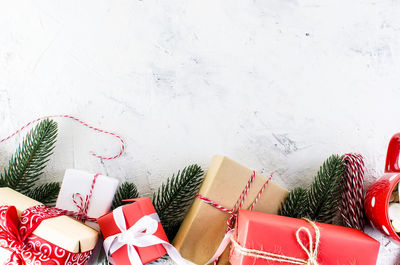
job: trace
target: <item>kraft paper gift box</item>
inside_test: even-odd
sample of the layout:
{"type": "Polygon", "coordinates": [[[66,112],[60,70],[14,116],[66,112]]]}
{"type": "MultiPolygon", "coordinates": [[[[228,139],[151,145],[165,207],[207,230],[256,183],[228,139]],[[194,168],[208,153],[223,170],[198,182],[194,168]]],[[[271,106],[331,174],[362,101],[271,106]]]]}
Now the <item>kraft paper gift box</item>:
{"type": "MultiPolygon", "coordinates": [[[[92,228],[81,223],[72,218],[64,216],[57,217],[45,220],[34,230],[33,235],[73,253],[78,253],[90,251],[94,248],[98,239],[98,232],[92,228]]],[[[19,215],[25,210],[33,206],[42,205],[42,204],[9,188],[0,188],[0,206],[14,206],[16,209],[19,215]]],[[[11,252],[1,248],[0,255],[0,263],[4,262],[9,259],[11,252]]]]}
{"type": "MultiPolygon", "coordinates": [[[[224,236],[227,228],[227,221],[229,217],[227,213],[207,204],[200,199],[196,198],[189,210],[173,242],[174,245],[179,251],[184,258],[196,264],[204,264],[213,256],[224,236]]],[[[229,209],[232,209],[248,182],[250,177],[253,173],[252,170],[224,156],[214,156],[200,189],[199,194],[229,209]]],[[[269,213],[277,214],[282,203],[288,194],[288,191],[272,181],[271,180],[253,210],[269,213]]],[[[256,173],[256,177],[246,198],[243,209],[247,209],[252,204],[260,190],[264,185],[267,178],[256,173]]],[[[220,258],[218,264],[228,264],[229,248],[224,253],[220,258]]]]}
{"type": "Polygon", "coordinates": [[[379,242],[360,231],[352,228],[320,223],[314,223],[318,229],[320,237],[318,244],[316,236],[317,230],[306,220],[262,213],[243,210],[239,211],[233,238],[235,242],[231,247],[230,261],[232,265],[270,265],[293,264],[301,264],[303,263],[280,262],[275,259],[298,259],[306,264],[317,264],[315,263],[307,263],[310,259],[310,257],[301,246],[297,240],[296,231],[300,240],[308,252],[313,253],[317,263],[323,265],[327,264],[354,265],[375,265],[377,260],[380,245],[379,242]],[[311,233],[311,238],[308,237],[307,230],[311,233]],[[310,252],[310,242],[313,247],[310,252]]]}
{"type": "MultiPolygon", "coordinates": [[[[63,180],[56,204],[56,208],[72,211],[78,211],[77,207],[72,198],[73,194],[79,193],[82,197],[86,197],[89,193],[92,187],[93,181],[95,174],[75,169],[66,169],[63,180]]],[[[95,182],[87,213],[88,217],[93,218],[97,218],[109,212],[113,201],[114,196],[118,187],[119,180],[102,175],[98,175],[95,182]]],[[[88,264],[96,264],[101,248],[102,242],[101,238],[98,243],[88,264]]],[[[87,221],[84,223],[99,231],[100,229],[96,222],[87,221]]]]}
{"type": "MultiPolygon", "coordinates": [[[[150,198],[144,197],[146,198],[141,198],[135,199],[133,203],[122,206],[123,213],[127,229],[128,229],[137,223],[139,219],[147,215],[155,214],[156,212],[150,198]]],[[[144,265],[158,259],[167,253],[166,249],[160,244],[146,247],[134,247],[144,265]]],[[[114,213],[112,212],[99,218],[98,221],[102,233],[105,239],[106,238],[121,232],[114,218],[114,213]]],[[[128,246],[124,246],[112,254],[112,257],[116,265],[126,265],[130,264],[128,256],[128,246]]],[[[157,230],[154,235],[168,243],[168,240],[164,230],[160,222],[158,224],[157,230]]]]}

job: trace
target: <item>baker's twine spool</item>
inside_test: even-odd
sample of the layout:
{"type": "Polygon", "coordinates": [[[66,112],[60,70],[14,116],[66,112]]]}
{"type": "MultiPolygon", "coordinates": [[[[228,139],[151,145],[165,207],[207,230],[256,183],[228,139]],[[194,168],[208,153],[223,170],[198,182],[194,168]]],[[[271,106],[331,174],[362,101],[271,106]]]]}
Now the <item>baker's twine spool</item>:
{"type": "Polygon", "coordinates": [[[345,164],[345,172],[343,178],[342,202],[340,210],[343,221],[345,226],[355,228],[362,231],[364,227],[365,223],[363,203],[364,175],[364,165],[363,156],[359,154],[349,153],[342,156],[345,164]]]}

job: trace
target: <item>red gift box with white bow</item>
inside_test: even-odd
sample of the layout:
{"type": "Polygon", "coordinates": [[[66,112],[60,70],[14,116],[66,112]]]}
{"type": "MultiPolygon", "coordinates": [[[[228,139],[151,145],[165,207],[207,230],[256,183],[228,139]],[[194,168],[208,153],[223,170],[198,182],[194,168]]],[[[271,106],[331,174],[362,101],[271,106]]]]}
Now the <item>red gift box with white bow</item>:
{"type": "Polygon", "coordinates": [[[345,227],[321,223],[316,223],[306,220],[244,210],[240,210],[238,216],[235,230],[231,237],[231,250],[230,261],[232,265],[272,265],[291,264],[318,265],[329,264],[352,265],[375,265],[377,260],[380,243],[359,230],[345,227]]]}
{"type": "Polygon", "coordinates": [[[115,265],[138,265],[148,263],[158,259],[168,253],[171,258],[178,264],[186,264],[185,260],[181,257],[179,253],[168,241],[167,237],[152,203],[150,198],[145,197],[129,200],[133,203],[119,207],[111,212],[99,218],[98,222],[101,231],[104,237],[104,248],[110,262],[115,265]]]}

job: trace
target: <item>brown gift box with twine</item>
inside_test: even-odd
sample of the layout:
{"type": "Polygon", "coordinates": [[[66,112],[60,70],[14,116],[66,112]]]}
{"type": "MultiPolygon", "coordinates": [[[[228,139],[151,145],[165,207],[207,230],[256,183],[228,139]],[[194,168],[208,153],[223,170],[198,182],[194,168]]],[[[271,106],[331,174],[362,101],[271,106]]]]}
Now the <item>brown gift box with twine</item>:
{"type": "MultiPolygon", "coordinates": [[[[229,214],[206,203],[201,198],[196,198],[188,212],[173,242],[174,246],[178,249],[182,256],[193,263],[204,265],[214,254],[222,240],[227,230],[227,222],[230,216],[229,214]]],[[[234,161],[224,156],[214,156],[200,189],[199,194],[230,210],[233,209],[248,183],[253,171],[234,161]]],[[[254,211],[277,214],[282,203],[288,194],[288,191],[270,180],[253,209],[254,211]]],[[[256,174],[244,202],[242,209],[248,209],[253,203],[267,181],[267,177],[256,174]]],[[[219,265],[229,264],[229,250],[228,247],[218,261],[219,265]]]]}
{"type": "MultiPolygon", "coordinates": [[[[33,234],[44,239],[73,253],[85,252],[93,249],[97,242],[99,235],[97,231],[90,227],[70,217],[64,216],[57,217],[45,220],[36,228],[33,234]]],[[[42,204],[12,189],[3,187],[4,188],[0,188],[0,205],[15,206],[19,214],[28,208],[42,204]]]]}

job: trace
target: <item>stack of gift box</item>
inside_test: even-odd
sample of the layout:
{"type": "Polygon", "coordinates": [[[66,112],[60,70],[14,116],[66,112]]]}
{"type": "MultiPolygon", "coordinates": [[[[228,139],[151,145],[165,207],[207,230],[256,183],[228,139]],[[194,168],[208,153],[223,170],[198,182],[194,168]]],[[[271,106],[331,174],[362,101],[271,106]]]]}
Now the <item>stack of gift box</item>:
{"type": "Polygon", "coordinates": [[[109,212],[118,183],[116,179],[75,170],[67,170],[62,185],[55,209],[43,205],[7,188],[0,188],[0,244],[0,260],[5,264],[15,262],[19,264],[75,264],[96,263],[97,254],[103,246],[110,262],[117,265],[149,263],[167,254],[178,264],[185,264],[189,261],[196,264],[205,264],[215,262],[219,264],[248,265],[302,264],[309,265],[335,264],[348,265],[376,265],[379,243],[359,230],[338,226],[313,222],[310,220],[290,218],[277,215],[282,203],[288,195],[288,191],[273,181],[224,156],[215,156],[212,160],[198,195],[194,200],[173,242],[169,243],[159,219],[149,197],[133,199],[130,203],[109,212]],[[66,215],[78,211],[85,216],[78,221],[66,215]],[[105,240],[101,239],[100,231],[105,240]]]}

